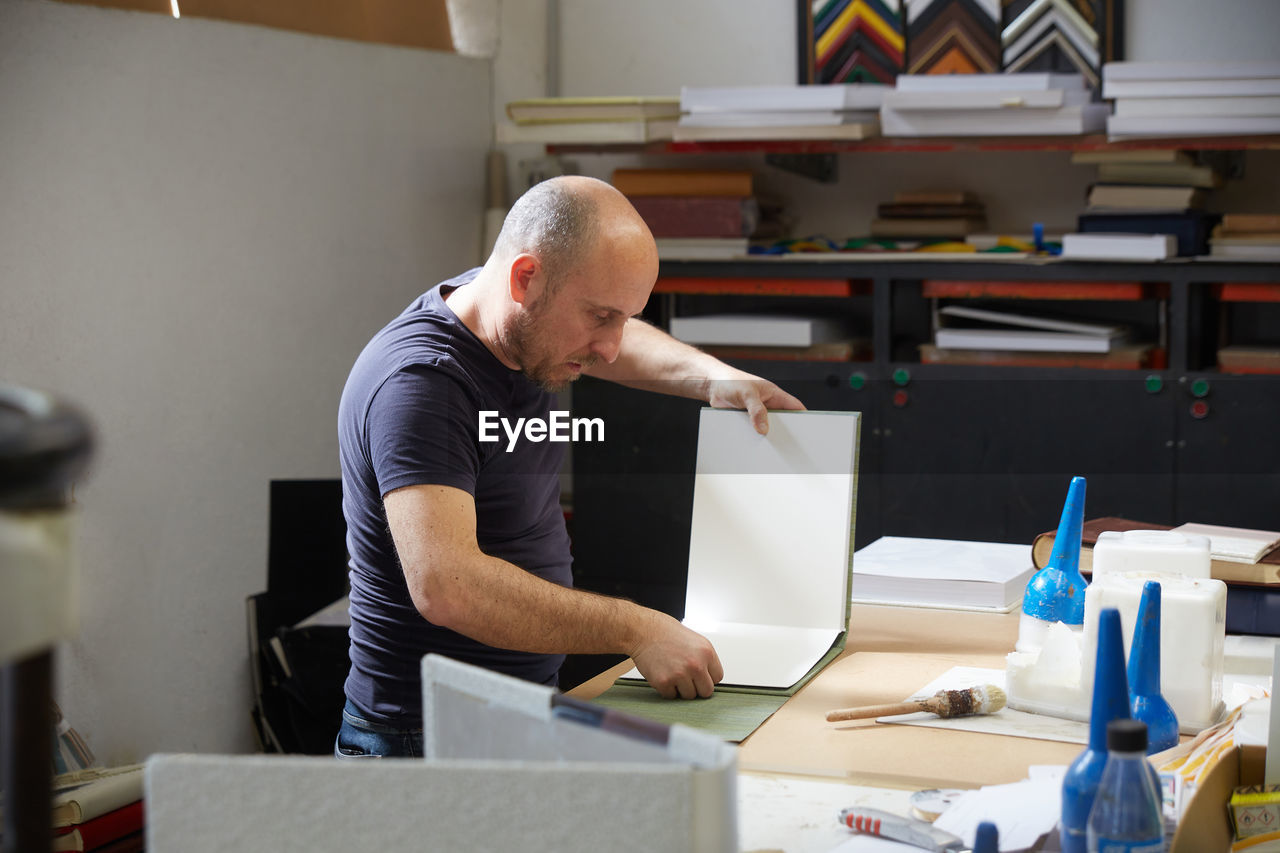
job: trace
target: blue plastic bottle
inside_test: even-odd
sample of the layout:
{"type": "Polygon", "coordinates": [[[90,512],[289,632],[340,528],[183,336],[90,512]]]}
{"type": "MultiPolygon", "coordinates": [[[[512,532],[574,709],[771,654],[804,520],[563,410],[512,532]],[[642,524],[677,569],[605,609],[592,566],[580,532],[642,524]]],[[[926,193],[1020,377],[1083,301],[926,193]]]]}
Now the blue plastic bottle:
{"type": "Polygon", "coordinates": [[[1068,767],[1063,780],[1060,840],[1063,853],[1085,853],[1087,826],[1095,795],[1107,761],[1107,725],[1117,718],[1129,719],[1130,711],[1119,610],[1105,607],[1099,614],[1097,657],[1091,709],[1089,742],[1086,748],[1068,767]]]}
{"type": "Polygon", "coordinates": [[[1127,677],[1130,694],[1131,716],[1147,725],[1148,754],[1159,752],[1177,745],[1179,741],[1178,722],[1175,712],[1161,693],[1161,660],[1160,653],[1161,631],[1161,587],[1158,581],[1147,581],[1143,588],[1128,662],[1127,677]]]}
{"type": "Polygon", "coordinates": [[[1108,759],[1094,799],[1087,826],[1087,853],[1164,853],[1164,831],[1159,790],[1145,756],[1147,745],[1147,728],[1145,723],[1131,719],[1117,719],[1107,725],[1108,759]]]}
{"type": "Polygon", "coordinates": [[[1086,491],[1086,479],[1077,475],[1071,480],[1050,556],[1045,566],[1032,576],[1025,589],[1016,650],[1024,652],[1038,651],[1045,633],[1052,624],[1061,622],[1069,626],[1082,626],[1086,585],[1078,569],[1086,491]]]}

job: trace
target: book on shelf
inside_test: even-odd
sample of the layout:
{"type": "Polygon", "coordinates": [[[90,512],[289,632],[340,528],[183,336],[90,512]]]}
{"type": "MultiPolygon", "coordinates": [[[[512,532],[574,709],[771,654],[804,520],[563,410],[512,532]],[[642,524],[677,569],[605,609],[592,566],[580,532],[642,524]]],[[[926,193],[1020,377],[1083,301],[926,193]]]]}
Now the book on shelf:
{"type": "Polygon", "coordinates": [[[534,143],[539,144],[634,144],[671,139],[676,123],[676,119],[652,119],[639,121],[595,121],[528,124],[498,123],[495,131],[497,143],[504,144],[534,143]]]}
{"type": "Polygon", "coordinates": [[[710,196],[638,196],[630,199],[633,206],[647,225],[655,238],[678,237],[749,237],[760,225],[760,208],[754,197],[710,196]]]}
{"type": "Polygon", "coordinates": [[[1245,261],[1271,262],[1280,260],[1280,243],[1271,243],[1252,245],[1233,244],[1219,240],[1211,240],[1209,257],[1245,261]]]}
{"type": "Polygon", "coordinates": [[[831,126],[878,121],[878,111],[829,111],[815,110],[811,111],[754,111],[687,113],[680,117],[678,124],[680,128],[695,127],[737,128],[746,127],[778,127],[831,126]]]}
{"type": "Polygon", "coordinates": [[[981,203],[941,204],[925,204],[890,202],[877,205],[877,215],[881,218],[915,218],[924,217],[931,218],[960,217],[981,218],[985,217],[985,206],[981,203]]]}
{"type": "Polygon", "coordinates": [[[1280,115],[1280,95],[1249,96],[1136,98],[1132,96],[1115,100],[1114,115],[1121,116],[1273,116],[1280,115]]]}
{"type": "Polygon", "coordinates": [[[1152,60],[1148,61],[1118,61],[1106,63],[1103,69],[1104,79],[1113,81],[1132,80],[1190,80],[1251,79],[1280,78],[1280,61],[1270,60],[1152,60]]]}
{"type": "MultiPolygon", "coordinates": [[[[1280,550],[1273,549],[1251,564],[1225,560],[1211,553],[1210,573],[1213,578],[1229,583],[1258,584],[1269,584],[1280,583],[1280,550]]],[[[1171,526],[1151,523],[1116,517],[1102,517],[1084,521],[1082,528],[1082,540],[1079,565],[1082,572],[1092,573],[1092,550],[1101,532],[1109,531],[1148,530],[1171,531],[1171,526]]],[[[1032,559],[1038,569],[1046,565],[1052,551],[1056,530],[1049,530],[1036,536],[1032,544],[1032,559]]]]}
{"type": "Polygon", "coordinates": [[[1186,151],[1168,148],[1151,148],[1149,149],[1120,149],[1076,150],[1071,153],[1070,163],[1080,165],[1099,165],[1109,163],[1135,163],[1195,166],[1195,159],[1186,151]]]}
{"type": "Polygon", "coordinates": [[[1222,232],[1228,232],[1241,235],[1257,232],[1280,232],[1280,213],[1249,214],[1245,213],[1225,213],[1222,218],[1221,225],[1222,232]]]}
{"type": "Polygon", "coordinates": [[[126,836],[141,831],[144,825],[143,800],[138,800],[66,829],[55,831],[51,849],[57,853],[61,851],[92,851],[126,836]]]}
{"type": "Polygon", "coordinates": [[[113,774],[99,777],[72,788],[55,793],[52,808],[52,825],[56,828],[80,824],[127,805],[143,798],[144,774],[142,764],[133,764],[113,774]]]}
{"type": "Polygon", "coordinates": [[[687,113],[727,111],[770,111],[775,112],[825,110],[832,111],[879,109],[884,94],[891,87],[874,84],[848,84],[734,86],[730,87],[681,87],[680,108],[687,113]]]}
{"type": "Polygon", "coordinates": [[[706,237],[662,237],[655,238],[659,259],[664,260],[720,260],[747,257],[750,245],[748,238],[706,237]]]}
{"type": "Polygon", "coordinates": [[[960,216],[956,217],[877,217],[870,223],[870,233],[872,237],[895,238],[919,238],[926,237],[949,238],[962,238],[969,233],[985,230],[986,222],[984,218],[960,216]]]}
{"type": "Polygon", "coordinates": [[[1104,163],[1098,165],[1098,179],[1103,184],[1134,184],[1205,188],[1214,188],[1222,185],[1222,175],[1210,166],[1194,165],[1138,163],[1104,163]]]}
{"type": "Polygon", "coordinates": [[[702,350],[720,359],[833,362],[861,361],[870,359],[872,354],[871,341],[865,338],[848,338],[844,339],[818,343],[808,346],[768,346],[755,344],[734,346],[720,345],[701,345],[702,350]]]}
{"type": "Polygon", "coordinates": [[[748,170],[723,170],[620,168],[613,171],[611,181],[614,187],[628,197],[649,196],[720,196],[747,197],[753,195],[753,173],[748,170]]]}
{"type": "Polygon", "coordinates": [[[893,204],[914,205],[971,205],[980,203],[979,197],[972,192],[956,190],[913,190],[894,192],[893,204]]]}
{"type": "Polygon", "coordinates": [[[740,141],[763,140],[860,140],[878,136],[880,129],[880,123],[877,118],[840,124],[800,125],[779,125],[701,126],[679,123],[673,128],[671,138],[675,141],[740,141]]]}
{"type": "Polygon", "coordinates": [[[1114,338],[1125,332],[1124,327],[1071,321],[1048,317],[1037,316],[958,305],[948,305],[939,308],[939,314],[945,317],[953,317],[1003,325],[1100,337],[1114,338]]]}
{"type": "Polygon", "coordinates": [[[1164,259],[1176,256],[1178,252],[1177,238],[1170,234],[1089,232],[1064,234],[1062,244],[1062,257],[1070,259],[1151,261],[1164,259]]]}
{"type": "Polygon", "coordinates": [[[521,99],[506,104],[506,115],[517,124],[527,124],[557,122],[620,121],[638,121],[654,119],[677,119],[680,114],[680,100],[673,97],[650,97],[605,96],[601,97],[554,97],[521,99]]]}
{"type": "Polygon", "coordinates": [[[1089,103],[1052,109],[1001,110],[997,109],[958,109],[950,111],[902,111],[883,107],[880,114],[881,133],[885,136],[1016,136],[1039,135],[1078,135],[1100,132],[1106,127],[1109,105],[1089,103]]]}
{"type": "Polygon", "coordinates": [[[898,75],[894,88],[901,92],[965,92],[998,91],[1047,91],[1053,89],[1085,89],[1084,75],[1073,73],[1036,72],[1023,72],[1014,74],[954,74],[946,75],[914,74],[898,75]]]}
{"type": "Polygon", "coordinates": [[[1165,210],[1179,211],[1202,206],[1204,194],[1198,187],[1186,186],[1164,186],[1109,183],[1096,183],[1090,189],[1088,195],[1088,205],[1090,209],[1135,209],[1147,211],[1165,210]]]}
{"type": "MultiPolygon", "coordinates": [[[[1268,116],[1145,116],[1113,115],[1107,121],[1106,132],[1113,137],[1196,136],[1224,136],[1270,134],[1280,133],[1280,115],[1268,116]]],[[[1276,92],[1280,94],[1279,80],[1276,92]]]]}
{"type": "Polygon", "coordinates": [[[939,318],[956,318],[987,324],[975,327],[941,326],[935,331],[934,346],[944,349],[960,349],[1106,353],[1127,338],[1128,329],[1122,326],[1112,326],[1063,320],[1055,318],[958,306],[939,308],[939,318]]]}
{"type": "Polygon", "coordinates": [[[851,598],[857,602],[1009,612],[1022,599],[1027,583],[1035,571],[1029,546],[1024,545],[971,541],[885,536],[854,553],[851,598]]]}
{"type": "Polygon", "coordinates": [[[1144,98],[1190,98],[1213,97],[1271,96],[1280,95],[1280,78],[1183,79],[1123,80],[1107,79],[1104,73],[1102,93],[1103,99],[1144,98]]]}
{"type": "MultiPolygon", "coordinates": [[[[1078,215],[1076,231],[1082,234],[1173,235],[1175,239],[1177,256],[1191,256],[1204,254],[1208,248],[1208,240],[1217,216],[1200,209],[1192,209],[1181,211],[1150,211],[1135,209],[1119,209],[1107,211],[1088,211],[1078,215]]],[[[1087,247],[1090,251],[1104,253],[1096,256],[1107,257],[1107,251],[1128,253],[1118,259],[1160,260],[1164,251],[1161,241],[1151,241],[1147,246],[1138,241],[1117,240],[1114,245],[1101,241],[1089,241],[1076,237],[1074,244],[1077,250],[1087,247]]]]}
{"type": "Polygon", "coordinates": [[[1167,361],[1165,350],[1152,344],[1119,345],[1104,353],[1062,352],[1047,352],[981,349],[947,349],[926,343],[919,345],[920,363],[975,366],[1110,369],[1128,370],[1165,368],[1167,361]]]}
{"type": "Polygon", "coordinates": [[[844,322],[828,317],[815,317],[762,314],[711,314],[671,317],[669,325],[670,335],[684,342],[695,345],[808,347],[842,340],[849,335],[844,322]]]}
{"type": "MultiPolygon", "coordinates": [[[[1272,347],[1241,345],[1229,345],[1219,349],[1217,353],[1218,367],[1221,372],[1243,374],[1280,374],[1280,347],[1272,347]]],[[[1279,254],[1276,260],[1280,260],[1279,254]]]]}
{"type": "Polygon", "coordinates": [[[1069,90],[1055,89],[1038,91],[1000,90],[893,91],[886,94],[882,109],[909,112],[929,112],[936,111],[955,112],[973,110],[1008,111],[1049,111],[1068,106],[1079,106],[1090,102],[1093,93],[1086,89],[1069,90]]]}

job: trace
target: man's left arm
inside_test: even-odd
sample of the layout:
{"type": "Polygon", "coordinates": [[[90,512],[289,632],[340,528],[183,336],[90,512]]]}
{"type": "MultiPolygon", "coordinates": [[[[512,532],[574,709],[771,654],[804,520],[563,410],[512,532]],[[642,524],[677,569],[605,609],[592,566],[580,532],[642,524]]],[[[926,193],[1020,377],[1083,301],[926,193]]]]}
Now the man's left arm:
{"type": "Polygon", "coordinates": [[[617,358],[611,363],[599,362],[584,372],[590,375],[640,389],[701,400],[716,408],[746,409],[758,433],[768,434],[767,409],[803,410],[804,406],[798,399],[769,381],[730,366],[708,354],[675,339],[665,332],[639,319],[631,318],[626,324],[617,358]]]}

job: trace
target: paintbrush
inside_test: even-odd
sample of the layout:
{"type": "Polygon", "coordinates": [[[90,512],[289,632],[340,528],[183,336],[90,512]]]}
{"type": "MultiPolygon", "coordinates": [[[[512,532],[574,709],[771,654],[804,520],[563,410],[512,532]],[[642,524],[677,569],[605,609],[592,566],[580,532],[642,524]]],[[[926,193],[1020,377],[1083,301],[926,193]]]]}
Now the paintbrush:
{"type": "Polygon", "coordinates": [[[828,711],[826,721],[840,721],[890,716],[921,711],[933,713],[942,718],[948,718],[995,713],[1006,706],[1005,690],[990,684],[962,690],[943,690],[930,697],[902,702],[828,711]]]}

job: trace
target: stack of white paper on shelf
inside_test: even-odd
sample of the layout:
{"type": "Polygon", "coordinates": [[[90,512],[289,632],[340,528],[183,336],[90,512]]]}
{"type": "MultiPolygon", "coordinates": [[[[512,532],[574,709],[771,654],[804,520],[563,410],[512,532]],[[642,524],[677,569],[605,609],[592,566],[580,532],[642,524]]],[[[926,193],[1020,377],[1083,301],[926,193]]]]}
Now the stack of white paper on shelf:
{"type": "Polygon", "coordinates": [[[1092,102],[1092,92],[1086,87],[1083,75],[1036,72],[1000,74],[899,75],[894,89],[885,94],[880,113],[882,133],[886,136],[981,136],[1072,135],[1103,131],[1108,109],[1107,105],[1092,102]]]}
{"type": "Polygon", "coordinates": [[[674,140],[859,139],[878,134],[878,111],[888,86],[855,83],[820,85],[776,85],[733,87],[683,87],[681,93],[681,116],[673,133],[674,140]]]}
{"type": "Polygon", "coordinates": [[[1064,235],[1062,245],[1062,257],[1070,259],[1152,261],[1168,259],[1177,255],[1177,240],[1174,235],[1141,233],[1091,233],[1073,233],[1064,235]]]}
{"type": "Polygon", "coordinates": [[[1153,61],[1107,63],[1103,68],[1103,97],[1115,101],[1114,114],[1108,119],[1107,130],[1111,138],[1125,138],[1242,135],[1280,133],[1280,61],[1153,61]]]}

